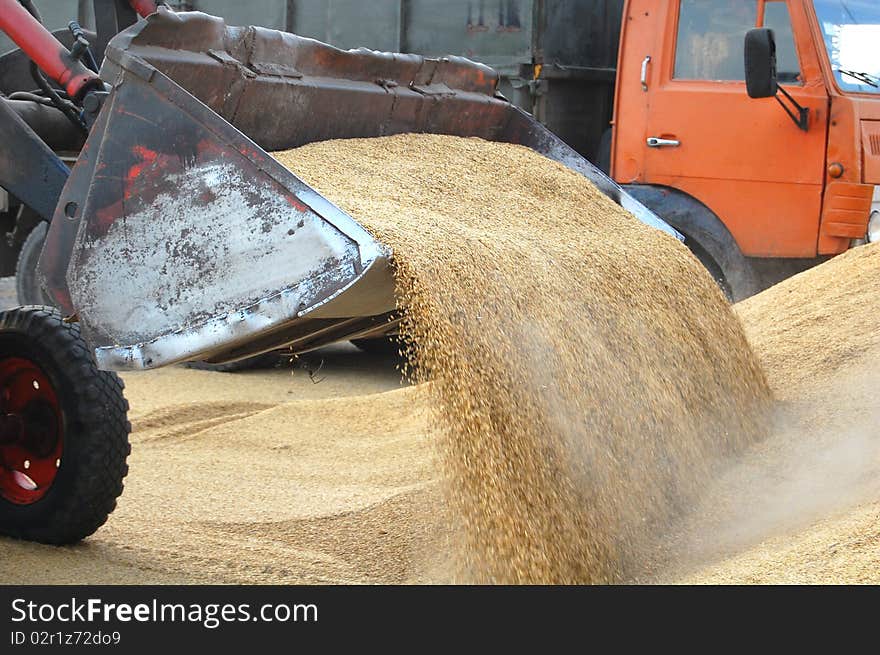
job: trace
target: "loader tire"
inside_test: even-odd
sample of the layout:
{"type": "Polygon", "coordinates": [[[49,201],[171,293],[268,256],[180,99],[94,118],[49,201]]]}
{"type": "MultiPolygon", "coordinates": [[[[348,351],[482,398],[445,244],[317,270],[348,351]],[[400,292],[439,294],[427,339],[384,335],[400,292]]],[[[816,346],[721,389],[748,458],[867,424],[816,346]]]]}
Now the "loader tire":
{"type": "Polygon", "coordinates": [[[116,374],[99,370],[77,324],[65,322],[55,308],[30,306],[0,312],[0,534],[51,544],[72,544],[95,532],[115,509],[128,469],[130,423],[127,419],[128,404],[123,394],[124,384],[116,374]]]}
{"type": "Polygon", "coordinates": [[[23,243],[18,258],[15,271],[16,294],[19,305],[25,306],[36,305],[46,305],[50,306],[54,304],[44,290],[37,274],[37,266],[48,230],[48,222],[40,221],[31,231],[23,243]]]}

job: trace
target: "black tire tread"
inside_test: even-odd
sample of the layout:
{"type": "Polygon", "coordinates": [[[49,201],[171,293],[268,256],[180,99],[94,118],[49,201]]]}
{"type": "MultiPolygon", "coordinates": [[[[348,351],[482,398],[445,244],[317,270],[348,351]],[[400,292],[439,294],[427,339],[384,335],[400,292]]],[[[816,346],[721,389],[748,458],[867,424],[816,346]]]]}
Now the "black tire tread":
{"type": "MultiPolygon", "coordinates": [[[[25,306],[0,313],[0,332],[14,331],[25,335],[53,358],[56,389],[69,422],[65,426],[65,442],[62,467],[67,463],[68,439],[77,439],[75,470],[71,484],[64,494],[52,496],[47,515],[39,522],[0,521],[0,532],[9,536],[52,544],[74,543],[93,533],[106,522],[123,490],[123,481],[128,471],[127,458],[130,453],[129,437],[131,426],[127,418],[129,406],[124,396],[124,383],[115,373],[99,370],[88,346],[82,337],[78,323],[65,322],[57,309],[43,306],[25,306]]],[[[48,496],[37,503],[50,501],[48,496]]]]}

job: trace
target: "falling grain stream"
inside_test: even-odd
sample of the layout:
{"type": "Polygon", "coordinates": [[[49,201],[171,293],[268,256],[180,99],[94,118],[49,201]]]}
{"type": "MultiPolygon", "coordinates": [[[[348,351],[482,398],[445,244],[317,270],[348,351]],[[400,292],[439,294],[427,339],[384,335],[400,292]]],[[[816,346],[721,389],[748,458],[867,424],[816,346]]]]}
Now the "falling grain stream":
{"type": "Polygon", "coordinates": [[[81,545],[62,549],[0,540],[0,580],[7,582],[223,582],[237,583],[562,582],[776,582],[880,581],[880,454],[876,397],[880,326],[876,281],[880,275],[880,248],[866,245],[731,308],[695,258],[677,240],[639,223],[575,173],[520,146],[433,135],[406,135],[379,139],[324,142],[275,155],[394,249],[407,364],[359,353],[349,345],[309,355],[274,370],[227,374],[178,368],[126,375],[134,428],[131,470],[119,508],[101,531],[81,545]]]}

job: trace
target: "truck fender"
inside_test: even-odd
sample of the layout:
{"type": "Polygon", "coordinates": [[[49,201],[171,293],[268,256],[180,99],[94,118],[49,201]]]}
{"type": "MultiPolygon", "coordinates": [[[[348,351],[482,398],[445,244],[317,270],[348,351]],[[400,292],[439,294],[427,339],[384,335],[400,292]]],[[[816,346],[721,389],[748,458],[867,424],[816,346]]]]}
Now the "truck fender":
{"type": "Polygon", "coordinates": [[[759,289],[757,277],[747,258],[743,255],[731,233],[714,212],[696,198],[674,188],[654,185],[633,184],[624,186],[625,190],[684,235],[685,243],[716,279],[730,300],[736,302],[756,293],[759,289]]]}

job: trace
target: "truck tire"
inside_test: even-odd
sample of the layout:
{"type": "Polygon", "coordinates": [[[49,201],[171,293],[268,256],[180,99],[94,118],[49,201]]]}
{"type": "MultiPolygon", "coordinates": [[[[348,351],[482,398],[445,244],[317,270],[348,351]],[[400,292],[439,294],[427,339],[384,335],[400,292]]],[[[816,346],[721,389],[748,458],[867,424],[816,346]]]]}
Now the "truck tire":
{"type": "Polygon", "coordinates": [[[37,266],[48,229],[48,222],[40,221],[31,231],[23,243],[18,258],[15,271],[16,292],[18,303],[23,306],[38,305],[53,305],[50,298],[43,289],[37,275],[37,266]]]}
{"type": "Polygon", "coordinates": [[[714,259],[699,242],[696,241],[686,234],[684,244],[690,250],[712,277],[730,303],[734,303],[736,296],[724,272],[714,259]]]}
{"type": "Polygon", "coordinates": [[[78,324],[65,322],[55,308],[30,306],[0,312],[0,534],[51,544],[72,544],[97,531],[115,508],[128,469],[126,461],[130,451],[128,409],[121,379],[114,373],[98,370],[88,345],[82,339],[78,324]]]}
{"type": "Polygon", "coordinates": [[[685,236],[685,244],[715,279],[730,302],[738,302],[760,291],[758,278],[752,265],[742,253],[731,233],[717,215],[698,200],[676,189],[658,186],[633,184],[624,186],[625,190],[685,236]]]}

